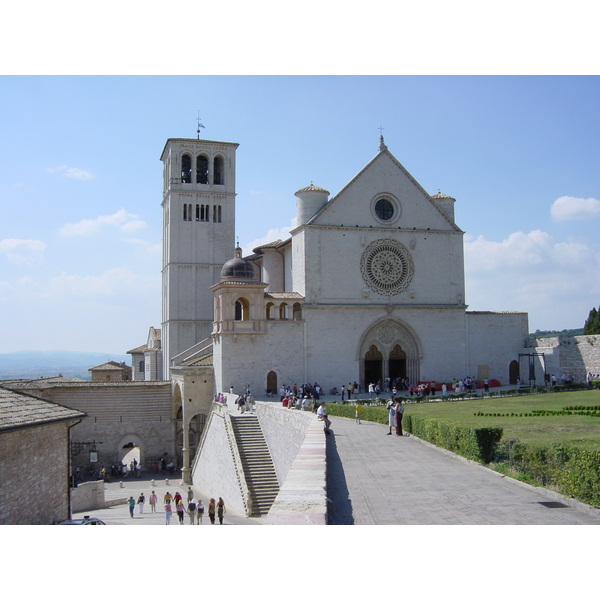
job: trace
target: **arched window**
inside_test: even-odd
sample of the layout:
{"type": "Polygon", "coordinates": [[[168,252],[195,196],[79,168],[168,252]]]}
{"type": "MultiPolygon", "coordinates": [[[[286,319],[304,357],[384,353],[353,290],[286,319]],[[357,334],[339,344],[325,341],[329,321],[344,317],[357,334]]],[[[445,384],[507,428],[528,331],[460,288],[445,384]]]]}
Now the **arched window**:
{"type": "Polygon", "coordinates": [[[192,219],[192,204],[184,204],[183,207],[183,220],[186,221],[191,221],[192,219]]]}
{"type": "Polygon", "coordinates": [[[218,206],[217,215],[217,222],[221,223],[222,221],[222,209],[221,205],[218,206]]]}
{"type": "Polygon", "coordinates": [[[181,177],[182,183],[191,183],[191,158],[188,154],[184,154],[182,157],[181,177]]]}
{"type": "Polygon", "coordinates": [[[224,167],[223,169],[224,162],[222,157],[218,156],[214,158],[214,179],[213,183],[216,185],[224,185],[224,167]]]}
{"type": "Polygon", "coordinates": [[[200,205],[197,204],[196,207],[196,221],[199,221],[200,219],[200,205]]]}
{"type": "Polygon", "coordinates": [[[295,303],[293,306],[293,320],[296,321],[302,320],[302,308],[300,304],[301,303],[295,303]]]}
{"type": "Polygon", "coordinates": [[[267,320],[271,320],[275,318],[274,311],[274,304],[270,301],[266,306],[266,318],[267,320]]]}
{"type": "Polygon", "coordinates": [[[145,370],[145,365],[144,361],[140,361],[139,366],[139,372],[143,373],[145,370]]]}
{"type": "Polygon", "coordinates": [[[236,301],[235,306],[235,317],[234,317],[236,321],[245,321],[249,320],[249,303],[245,298],[241,298],[236,301]]]}
{"type": "Polygon", "coordinates": [[[202,184],[208,184],[208,171],[208,158],[203,155],[199,155],[196,160],[196,182],[202,184]]]}
{"type": "Polygon", "coordinates": [[[285,320],[289,319],[289,309],[288,304],[284,303],[280,305],[279,312],[279,317],[281,320],[285,320]]]}

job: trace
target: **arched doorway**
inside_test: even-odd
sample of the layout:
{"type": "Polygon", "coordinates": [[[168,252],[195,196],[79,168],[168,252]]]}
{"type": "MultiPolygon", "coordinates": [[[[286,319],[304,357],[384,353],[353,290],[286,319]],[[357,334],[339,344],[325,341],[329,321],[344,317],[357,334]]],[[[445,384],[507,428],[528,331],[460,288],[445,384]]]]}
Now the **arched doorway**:
{"type": "Polygon", "coordinates": [[[390,381],[391,383],[398,378],[406,379],[407,373],[407,367],[406,354],[402,349],[400,345],[396,344],[390,353],[389,358],[388,370],[390,381]]]}
{"type": "Polygon", "coordinates": [[[364,358],[365,370],[365,389],[368,389],[368,385],[371,383],[376,384],[382,381],[383,375],[382,362],[383,356],[382,354],[375,345],[371,345],[364,358]]]}
{"type": "Polygon", "coordinates": [[[191,464],[195,456],[206,422],[207,417],[206,414],[201,413],[196,415],[191,419],[189,427],[189,450],[190,464],[191,464]]]}
{"type": "Polygon", "coordinates": [[[518,361],[514,360],[509,364],[509,385],[516,385],[520,378],[520,370],[518,361]]]}
{"type": "Polygon", "coordinates": [[[267,385],[266,389],[272,394],[276,394],[278,388],[277,375],[274,371],[270,371],[267,376],[267,385]]]}

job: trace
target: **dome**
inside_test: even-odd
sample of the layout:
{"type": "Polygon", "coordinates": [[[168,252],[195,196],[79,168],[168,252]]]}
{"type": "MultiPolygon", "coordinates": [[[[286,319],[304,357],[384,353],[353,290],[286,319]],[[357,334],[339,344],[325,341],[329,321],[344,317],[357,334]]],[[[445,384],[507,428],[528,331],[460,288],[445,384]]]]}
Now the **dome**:
{"type": "Polygon", "coordinates": [[[235,250],[235,257],[226,262],[222,268],[221,273],[221,280],[228,279],[245,279],[256,280],[253,266],[251,262],[242,258],[241,255],[241,248],[237,247],[235,250]]]}

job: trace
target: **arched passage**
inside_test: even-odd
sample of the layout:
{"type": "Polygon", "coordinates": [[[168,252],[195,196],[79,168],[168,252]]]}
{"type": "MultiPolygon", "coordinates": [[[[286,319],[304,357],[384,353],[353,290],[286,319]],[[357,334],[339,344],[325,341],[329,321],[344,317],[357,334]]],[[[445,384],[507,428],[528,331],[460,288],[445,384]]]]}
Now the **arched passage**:
{"type": "Polygon", "coordinates": [[[414,384],[420,379],[420,371],[421,351],[419,339],[409,326],[397,319],[383,318],[376,322],[366,329],[359,344],[357,359],[360,365],[361,388],[368,389],[368,384],[380,381],[383,386],[387,379],[391,382],[397,378],[403,378],[414,384]]]}
{"type": "Polygon", "coordinates": [[[145,458],[145,445],[141,437],[136,434],[128,434],[120,439],[117,444],[117,460],[121,462],[128,467],[130,466],[134,459],[143,467],[145,458]]]}

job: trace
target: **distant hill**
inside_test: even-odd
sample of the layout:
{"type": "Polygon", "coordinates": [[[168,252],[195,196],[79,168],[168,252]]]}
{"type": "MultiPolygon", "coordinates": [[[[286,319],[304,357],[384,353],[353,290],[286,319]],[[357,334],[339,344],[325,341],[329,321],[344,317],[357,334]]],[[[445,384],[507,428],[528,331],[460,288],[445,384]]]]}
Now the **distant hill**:
{"type": "Polygon", "coordinates": [[[560,336],[565,337],[570,337],[583,335],[583,328],[578,329],[566,329],[559,331],[543,331],[537,330],[533,333],[528,334],[530,339],[556,337],[560,336]]]}
{"type": "Polygon", "coordinates": [[[23,351],[10,353],[0,354],[0,380],[13,379],[25,379],[61,375],[65,377],[91,380],[91,374],[88,369],[111,360],[130,364],[132,355],[122,354],[110,354],[90,352],[50,351],[23,351]]]}

